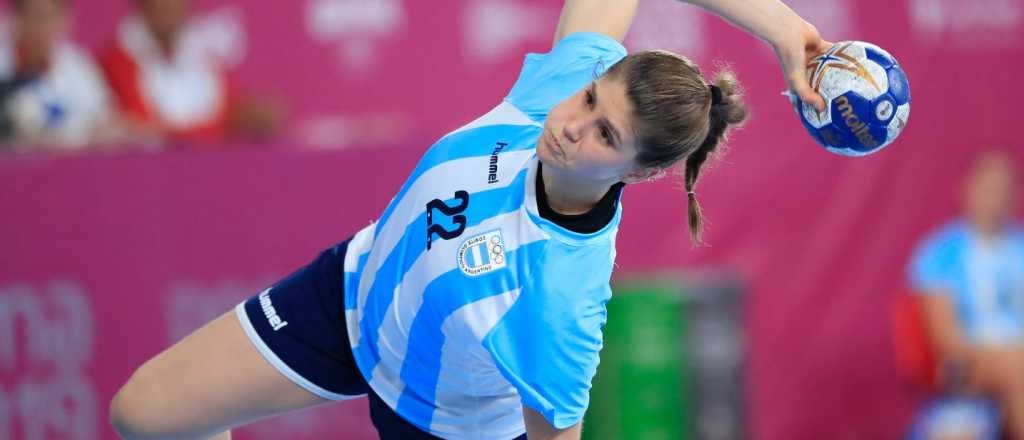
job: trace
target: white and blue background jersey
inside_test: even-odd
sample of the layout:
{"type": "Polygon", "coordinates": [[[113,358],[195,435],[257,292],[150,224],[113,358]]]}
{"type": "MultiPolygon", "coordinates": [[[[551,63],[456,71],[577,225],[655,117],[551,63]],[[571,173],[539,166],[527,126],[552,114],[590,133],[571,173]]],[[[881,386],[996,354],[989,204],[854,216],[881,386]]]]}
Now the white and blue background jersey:
{"type": "Polygon", "coordinates": [[[1009,226],[997,239],[985,239],[966,220],[958,220],[947,225],[929,237],[915,253],[910,266],[911,285],[920,293],[947,296],[954,306],[960,326],[969,340],[975,343],[999,345],[1024,342],[1024,230],[1018,225],[1009,226]]]}
{"type": "Polygon", "coordinates": [[[591,235],[571,232],[539,216],[535,188],[538,169],[535,148],[548,112],[558,103],[574,94],[627,54],[619,42],[598,33],[578,33],[565,37],[547,54],[527,54],[520,76],[505,100],[485,115],[439,140],[431,146],[378,220],[352,238],[345,261],[345,300],[349,337],[356,363],[372,389],[401,416],[427,432],[446,438],[513,438],[525,432],[521,404],[534,409],[556,427],[564,428],[580,422],[589,404],[589,389],[598,364],[615,252],[615,239],[621,216],[621,203],[609,225],[591,235]]]}

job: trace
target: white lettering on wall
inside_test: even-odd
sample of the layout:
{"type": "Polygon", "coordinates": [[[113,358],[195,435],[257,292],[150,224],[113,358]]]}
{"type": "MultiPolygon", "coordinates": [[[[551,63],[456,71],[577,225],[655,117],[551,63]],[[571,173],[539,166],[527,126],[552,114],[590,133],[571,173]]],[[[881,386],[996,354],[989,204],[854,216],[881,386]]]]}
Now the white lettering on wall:
{"type": "Polygon", "coordinates": [[[201,282],[190,280],[181,280],[170,284],[164,296],[164,318],[166,340],[167,344],[173,344],[216,317],[232,310],[235,305],[265,289],[270,283],[262,281],[243,281],[232,279],[226,279],[213,282],[201,282]]]}
{"type": "Polygon", "coordinates": [[[945,49],[956,47],[978,51],[998,49],[1008,47],[1019,47],[1022,35],[1021,28],[1024,17],[1024,2],[1017,0],[910,0],[909,13],[914,37],[920,42],[945,49]]]}
{"type": "Polygon", "coordinates": [[[400,0],[309,0],[305,5],[305,24],[307,31],[312,39],[319,42],[328,42],[337,44],[340,64],[350,70],[365,71],[374,66],[377,40],[398,33],[404,29],[405,21],[404,9],[400,0]]]}
{"type": "Polygon", "coordinates": [[[854,10],[850,0],[832,0],[828,1],[814,0],[790,0],[785,3],[815,26],[824,39],[831,41],[837,41],[850,39],[852,35],[857,35],[854,10]]]}
{"type": "Polygon", "coordinates": [[[30,440],[54,438],[97,439],[97,397],[93,384],[85,372],[94,357],[94,315],[86,289],[76,282],[54,280],[39,287],[26,284],[0,285],[0,437],[30,440]]]}
{"type": "Polygon", "coordinates": [[[701,9],[678,2],[650,1],[652,2],[641,2],[638,7],[636,17],[626,37],[625,45],[632,51],[658,49],[671,51],[692,59],[701,57],[705,50],[706,41],[705,30],[701,9]]]}
{"type": "Polygon", "coordinates": [[[553,35],[554,24],[558,20],[558,10],[546,7],[529,5],[511,0],[475,0],[466,3],[459,18],[459,24],[464,55],[470,63],[491,63],[501,61],[511,56],[520,61],[522,53],[509,53],[516,50],[520,44],[528,41],[539,40],[550,41],[553,35]]]}
{"type": "Polygon", "coordinates": [[[96,393],[90,381],[79,372],[67,374],[62,373],[55,377],[39,380],[30,379],[22,381],[12,393],[18,411],[17,416],[22,425],[22,440],[42,440],[54,438],[79,439],[96,439],[98,417],[96,403],[96,393]]]}

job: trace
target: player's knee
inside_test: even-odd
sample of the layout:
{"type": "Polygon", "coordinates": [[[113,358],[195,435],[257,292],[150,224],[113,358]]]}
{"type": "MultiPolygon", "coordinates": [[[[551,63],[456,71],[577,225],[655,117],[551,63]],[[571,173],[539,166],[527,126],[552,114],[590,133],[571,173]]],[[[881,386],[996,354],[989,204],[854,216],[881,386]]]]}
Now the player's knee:
{"type": "Polygon", "coordinates": [[[165,424],[168,418],[162,404],[165,399],[164,395],[160,390],[160,386],[152,379],[145,377],[143,366],[123,385],[111,401],[109,411],[111,425],[122,439],[144,439],[157,438],[173,434],[165,424]]]}

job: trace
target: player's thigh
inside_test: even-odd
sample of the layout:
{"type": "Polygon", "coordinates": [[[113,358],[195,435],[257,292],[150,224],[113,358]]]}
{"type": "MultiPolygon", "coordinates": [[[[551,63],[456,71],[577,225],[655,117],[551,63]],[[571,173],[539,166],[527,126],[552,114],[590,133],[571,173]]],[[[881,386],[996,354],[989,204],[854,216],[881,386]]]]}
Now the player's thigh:
{"type": "Polygon", "coordinates": [[[266,416],[322,403],[328,401],[294,384],[266,361],[246,336],[234,311],[222,315],[142,365],[119,391],[111,405],[111,419],[118,431],[127,437],[140,436],[171,436],[194,437],[208,435],[266,416]]]}

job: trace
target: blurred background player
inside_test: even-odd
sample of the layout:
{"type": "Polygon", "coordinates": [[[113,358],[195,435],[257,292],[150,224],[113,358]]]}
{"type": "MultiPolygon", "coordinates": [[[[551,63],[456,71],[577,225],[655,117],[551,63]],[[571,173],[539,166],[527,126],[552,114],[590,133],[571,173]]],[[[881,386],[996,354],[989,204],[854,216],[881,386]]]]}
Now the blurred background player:
{"type": "Polygon", "coordinates": [[[1019,177],[1010,156],[1005,152],[989,151],[980,155],[966,176],[963,187],[963,216],[949,223],[929,236],[914,254],[910,270],[911,285],[922,297],[925,321],[941,364],[949,367],[962,377],[967,392],[988,395],[1000,405],[1010,434],[1016,439],[1024,439],[1024,230],[1013,220],[1019,177]]]}
{"type": "Polygon", "coordinates": [[[120,109],[128,118],[160,138],[170,141],[183,141],[207,145],[233,137],[266,138],[277,132],[282,118],[282,110],[270,101],[256,99],[241,92],[235,81],[202,39],[202,35],[188,25],[192,3],[188,0],[134,0],[136,11],[123,19],[117,29],[111,45],[101,52],[100,63],[120,109]]]}
{"type": "Polygon", "coordinates": [[[109,105],[108,92],[102,76],[88,53],[67,40],[70,23],[66,0],[10,0],[10,33],[0,36],[0,138],[0,142],[21,149],[51,148],[64,150],[85,148],[89,143],[109,141],[119,136],[117,124],[109,105]]]}

